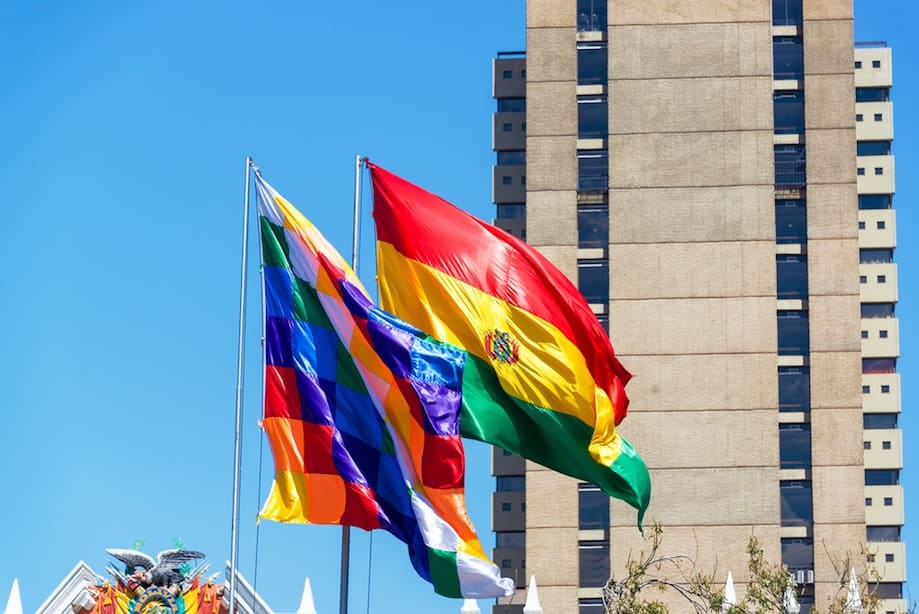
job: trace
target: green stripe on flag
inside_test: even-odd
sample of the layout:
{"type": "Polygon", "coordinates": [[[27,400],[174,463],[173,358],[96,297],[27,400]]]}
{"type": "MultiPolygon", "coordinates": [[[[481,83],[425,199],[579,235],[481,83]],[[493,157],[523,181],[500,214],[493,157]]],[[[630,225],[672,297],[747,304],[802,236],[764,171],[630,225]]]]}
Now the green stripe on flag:
{"type": "Polygon", "coordinates": [[[457,567],[457,553],[428,547],[427,549],[432,581],[437,593],[446,597],[463,598],[457,567]]]}
{"type": "Polygon", "coordinates": [[[593,432],[593,428],[572,416],[540,407],[510,396],[501,387],[494,371],[488,363],[473,355],[467,354],[463,380],[463,401],[460,421],[461,435],[495,445],[534,461],[548,468],[597,485],[608,494],[622,499],[637,509],[639,527],[650,498],[650,481],[645,464],[628,442],[622,438],[622,452],[610,468],[598,464],[589,453],[588,446],[593,432]]]}

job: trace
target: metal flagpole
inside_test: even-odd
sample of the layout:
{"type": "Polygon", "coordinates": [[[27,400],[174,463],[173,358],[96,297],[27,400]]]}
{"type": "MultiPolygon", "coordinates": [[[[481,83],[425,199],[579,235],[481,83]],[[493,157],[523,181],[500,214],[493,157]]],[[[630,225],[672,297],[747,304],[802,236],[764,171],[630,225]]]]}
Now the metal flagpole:
{"type": "Polygon", "coordinates": [[[238,339],[238,357],[235,426],[232,515],[231,526],[231,540],[229,613],[234,614],[236,610],[238,548],[238,535],[240,492],[241,448],[242,401],[243,397],[245,326],[248,242],[249,196],[251,178],[252,158],[247,156],[245,162],[244,214],[243,221],[239,330],[238,339]]]}
{"type": "MultiPolygon", "coordinates": [[[[355,155],[354,209],[352,258],[351,265],[356,275],[358,271],[360,232],[361,190],[361,165],[364,159],[359,155],[355,155]]],[[[350,526],[342,526],[341,551],[340,600],[340,614],[347,614],[348,604],[349,569],[350,547],[350,526]]]]}

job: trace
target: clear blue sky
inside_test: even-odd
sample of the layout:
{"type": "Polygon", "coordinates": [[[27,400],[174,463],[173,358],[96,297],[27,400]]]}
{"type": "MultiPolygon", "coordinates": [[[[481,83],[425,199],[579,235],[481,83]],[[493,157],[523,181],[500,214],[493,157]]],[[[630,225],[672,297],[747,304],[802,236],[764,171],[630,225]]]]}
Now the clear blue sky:
{"type": "MultiPolygon", "coordinates": [[[[80,558],[101,572],[107,547],[127,547],[142,537],[148,552],[172,547],[174,537],[207,554],[217,571],[228,556],[243,159],[252,154],[274,186],[302,208],[344,254],[350,251],[353,156],[359,152],[485,218],[491,217],[491,59],[496,51],[524,49],[523,0],[453,2],[251,3],[211,0],[196,2],[35,2],[8,0],[0,4],[0,140],[0,175],[4,188],[0,288],[0,408],[6,422],[0,432],[0,606],[14,577],[20,577],[25,611],[33,611],[80,558]]],[[[904,440],[915,438],[918,316],[911,282],[919,265],[918,246],[905,240],[919,229],[915,207],[919,114],[907,112],[919,94],[919,49],[913,29],[918,11],[909,0],[857,1],[856,35],[860,40],[887,40],[894,48],[900,287],[904,440]]],[[[337,612],[339,528],[264,525],[261,529],[256,586],[277,612],[296,609],[304,576],[311,576],[320,613],[337,612]]],[[[374,536],[371,591],[374,613],[421,611],[457,613],[461,602],[440,598],[412,572],[402,544],[382,532],[374,536]]],[[[241,568],[251,581],[256,577],[255,513],[259,504],[259,437],[258,291],[252,282],[245,419],[241,568]]],[[[485,542],[491,542],[489,458],[484,446],[469,443],[468,489],[469,508],[485,542]]],[[[368,586],[368,533],[354,531],[351,612],[365,612],[368,586]]],[[[907,518],[919,499],[917,451],[906,445],[907,518]]],[[[372,286],[372,229],[365,209],[362,269],[372,286]]],[[[914,526],[906,525],[912,565],[919,565],[914,526]]],[[[265,450],[261,490],[267,488],[272,467],[265,450]]]]}

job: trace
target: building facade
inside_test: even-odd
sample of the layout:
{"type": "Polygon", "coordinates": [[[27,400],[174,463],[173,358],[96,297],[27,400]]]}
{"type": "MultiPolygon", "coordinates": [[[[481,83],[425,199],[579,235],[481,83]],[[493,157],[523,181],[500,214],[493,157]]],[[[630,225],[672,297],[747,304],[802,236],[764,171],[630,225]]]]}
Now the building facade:
{"type": "MultiPolygon", "coordinates": [[[[802,606],[824,604],[842,588],[841,565],[848,555],[877,570],[883,612],[906,609],[901,593],[905,575],[900,434],[896,271],[890,51],[884,44],[854,45],[852,0],[782,0],[647,2],[632,0],[528,1],[526,53],[500,53],[494,63],[495,223],[545,252],[578,286],[611,336],[623,364],[636,375],[628,387],[631,413],[619,429],[639,449],[652,472],[653,492],[648,518],[662,523],[667,553],[696,554],[702,569],[730,570],[743,591],[749,537],[756,534],[769,560],[785,562],[800,584],[802,606]]],[[[497,450],[493,459],[495,559],[521,587],[531,573],[539,579],[545,611],[602,612],[598,587],[642,546],[633,510],[589,486],[497,450]]]]}

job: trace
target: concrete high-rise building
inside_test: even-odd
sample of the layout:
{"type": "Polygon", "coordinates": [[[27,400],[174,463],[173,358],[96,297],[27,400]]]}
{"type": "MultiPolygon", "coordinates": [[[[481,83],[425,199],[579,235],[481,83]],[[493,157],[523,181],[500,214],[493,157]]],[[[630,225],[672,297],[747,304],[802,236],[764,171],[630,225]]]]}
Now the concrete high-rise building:
{"type": "MultiPolygon", "coordinates": [[[[905,518],[899,472],[902,466],[899,389],[895,235],[890,50],[883,44],[855,45],[852,0],[690,0],[655,2],[632,0],[529,0],[526,9],[527,50],[499,54],[494,64],[495,223],[539,248],[576,283],[610,333],[621,361],[636,375],[629,385],[630,414],[619,429],[640,450],[653,475],[652,503],[647,518],[663,524],[665,553],[695,554],[702,569],[732,571],[740,594],[747,579],[746,543],[755,534],[770,561],[786,563],[800,584],[802,606],[824,604],[843,587],[845,560],[878,570],[882,612],[904,610],[905,549],[899,535],[905,518]]],[[[598,587],[642,546],[633,510],[587,485],[496,450],[493,463],[495,559],[521,587],[535,573],[546,612],[601,612],[598,587]]]]}

